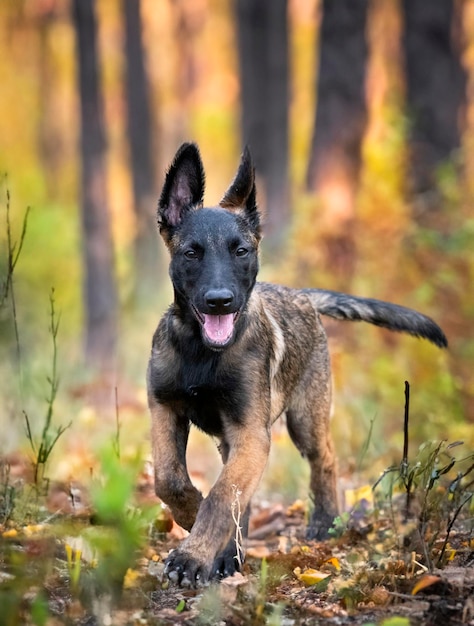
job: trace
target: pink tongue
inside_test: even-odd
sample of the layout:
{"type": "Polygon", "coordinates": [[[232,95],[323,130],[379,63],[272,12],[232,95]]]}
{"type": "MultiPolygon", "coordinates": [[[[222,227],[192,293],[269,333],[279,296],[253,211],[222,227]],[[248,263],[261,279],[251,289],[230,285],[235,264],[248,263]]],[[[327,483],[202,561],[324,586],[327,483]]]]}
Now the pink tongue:
{"type": "Polygon", "coordinates": [[[222,315],[212,315],[204,314],[204,331],[208,339],[214,343],[224,343],[232,336],[234,321],[234,314],[222,315]]]}

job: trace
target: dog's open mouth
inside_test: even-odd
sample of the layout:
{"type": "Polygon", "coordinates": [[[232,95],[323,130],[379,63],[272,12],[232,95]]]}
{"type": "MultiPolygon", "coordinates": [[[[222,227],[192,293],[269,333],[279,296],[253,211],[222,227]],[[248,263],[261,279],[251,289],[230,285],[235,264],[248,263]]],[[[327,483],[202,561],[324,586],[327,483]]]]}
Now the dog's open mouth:
{"type": "Polygon", "coordinates": [[[212,315],[202,313],[194,309],[202,328],[205,339],[211,344],[217,346],[223,346],[231,339],[234,331],[235,323],[240,313],[238,312],[222,315],[212,315]]]}

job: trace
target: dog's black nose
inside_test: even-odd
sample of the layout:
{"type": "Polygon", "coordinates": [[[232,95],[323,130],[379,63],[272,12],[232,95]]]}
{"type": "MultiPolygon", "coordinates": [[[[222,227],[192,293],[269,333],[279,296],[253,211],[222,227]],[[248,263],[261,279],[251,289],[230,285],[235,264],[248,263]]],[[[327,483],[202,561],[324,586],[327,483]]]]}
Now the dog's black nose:
{"type": "Polygon", "coordinates": [[[231,307],[234,300],[234,295],[230,290],[226,289],[214,289],[208,291],[205,295],[205,300],[207,305],[212,313],[217,315],[220,314],[225,314],[229,312],[229,308],[231,307]]]}

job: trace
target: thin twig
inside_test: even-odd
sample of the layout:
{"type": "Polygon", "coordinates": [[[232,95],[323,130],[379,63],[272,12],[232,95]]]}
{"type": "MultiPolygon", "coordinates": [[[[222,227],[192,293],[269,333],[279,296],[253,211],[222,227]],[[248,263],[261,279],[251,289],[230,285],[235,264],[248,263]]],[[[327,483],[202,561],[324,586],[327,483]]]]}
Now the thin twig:
{"type": "Polygon", "coordinates": [[[454,513],[448,524],[447,528],[447,532],[443,543],[439,557],[437,562],[438,566],[441,564],[449,539],[450,534],[455,522],[463,507],[473,498],[474,494],[470,492],[466,497],[462,503],[458,507],[454,513]]]}
{"type": "Polygon", "coordinates": [[[26,235],[28,219],[30,207],[27,207],[23,220],[21,233],[18,242],[13,242],[12,227],[10,213],[10,194],[8,188],[6,190],[6,224],[7,244],[6,277],[2,286],[2,292],[0,298],[0,306],[3,306],[8,299],[10,299],[15,339],[19,377],[19,383],[20,397],[23,398],[23,374],[22,367],[21,348],[14,283],[14,273],[22,250],[26,235]]]}
{"type": "Polygon", "coordinates": [[[410,387],[408,381],[405,381],[405,397],[404,420],[404,441],[403,454],[400,472],[405,484],[406,490],[405,521],[409,519],[412,480],[408,476],[408,458],[409,436],[409,413],[410,391],[410,387]]]}
{"type": "Polygon", "coordinates": [[[49,385],[49,393],[46,399],[47,407],[42,431],[39,444],[35,442],[28,414],[24,412],[26,427],[26,434],[31,446],[32,450],[35,455],[34,470],[34,481],[37,488],[40,480],[40,468],[41,470],[43,479],[45,466],[58,440],[71,425],[72,421],[67,425],[58,427],[55,433],[51,433],[51,428],[54,411],[54,407],[59,387],[59,378],[57,368],[57,359],[58,355],[57,340],[60,318],[56,313],[55,307],[54,290],[52,288],[50,296],[50,331],[52,338],[53,347],[52,362],[52,370],[51,375],[46,378],[49,385]]]}
{"type": "Polygon", "coordinates": [[[112,444],[118,460],[120,460],[121,455],[120,444],[120,434],[121,426],[119,414],[118,390],[115,385],[114,391],[115,393],[115,406],[116,428],[116,432],[112,444]]]}
{"type": "Polygon", "coordinates": [[[243,545],[243,540],[241,522],[241,517],[242,513],[240,503],[240,498],[241,492],[236,485],[232,485],[234,497],[231,507],[232,516],[235,526],[235,537],[234,537],[236,548],[236,554],[234,557],[238,564],[240,571],[242,567],[243,545]]]}

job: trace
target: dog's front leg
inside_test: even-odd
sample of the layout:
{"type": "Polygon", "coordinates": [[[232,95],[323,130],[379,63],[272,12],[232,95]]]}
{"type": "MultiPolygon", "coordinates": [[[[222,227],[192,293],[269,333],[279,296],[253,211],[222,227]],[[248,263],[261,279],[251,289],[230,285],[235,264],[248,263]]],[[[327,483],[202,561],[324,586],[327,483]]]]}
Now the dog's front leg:
{"type": "Polygon", "coordinates": [[[244,513],[259,482],[267,461],[270,447],[270,433],[265,423],[259,423],[255,416],[253,423],[246,425],[231,424],[226,434],[229,450],[228,458],[217,481],[206,498],[202,501],[195,523],[189,536],[184,540],[179,548],[173,551],[167,559],[165,572],[171,580],[186,586],[196,586],[208,582],[216,556],[225,549],[235,530],[234,519],[236,508],[244,513]]]}
{"type": "Polygon", "coordinates": [[[179,525],[188,530],[192,529],[203,495],[192,485],[186,466],[186,450],[189,432],[189,424],[188,420],[177,415],[167,407],[158,403],[152,399],[149,403],[151,412],[152,426],[151,435],[155,477],[155,491],[159,498],[169,506],[174,518],[179,525]]]}

